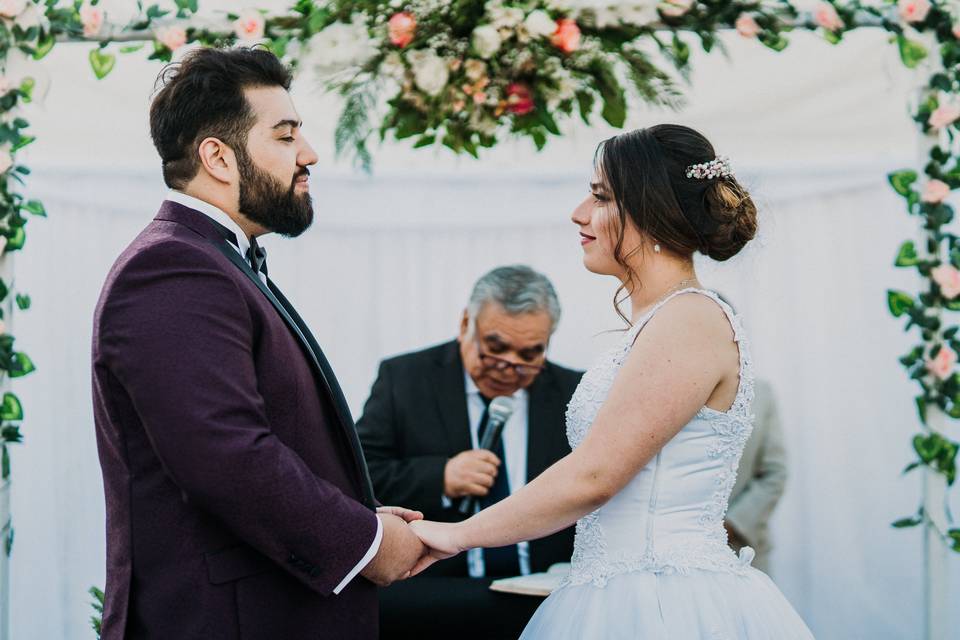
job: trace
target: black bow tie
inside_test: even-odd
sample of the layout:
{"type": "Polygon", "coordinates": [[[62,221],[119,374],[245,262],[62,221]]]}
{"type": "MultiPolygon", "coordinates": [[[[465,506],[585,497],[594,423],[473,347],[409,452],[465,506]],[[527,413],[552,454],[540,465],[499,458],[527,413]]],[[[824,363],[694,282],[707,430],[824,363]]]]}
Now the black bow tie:
{"type": "Polygon", "coordinates": [[[246,257],[255,273],[263,273],[264,277],[268,275],[268,270],[266,262],[266,249],[258,244],[255,236],[250,237],[250,246],[247,252],[246,257]]]}

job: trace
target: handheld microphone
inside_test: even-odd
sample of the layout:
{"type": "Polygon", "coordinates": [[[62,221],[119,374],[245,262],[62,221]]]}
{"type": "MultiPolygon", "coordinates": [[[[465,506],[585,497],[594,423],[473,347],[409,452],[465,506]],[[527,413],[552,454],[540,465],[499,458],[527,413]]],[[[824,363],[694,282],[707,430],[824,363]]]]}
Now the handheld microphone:
{"type": "MultiPolygon", "coordinates": [[[[478,448],[492,451],[500,441],[504,425],[508,421],[514,410],[514,398],[507,396],[498,396],[492,400],[487,410],[488,416],[485,432],[478,448]]],[[[477,496],[468,496],[462,500],[459,509],[460,513],[465,515],[473,513],[477,499],[477,496]]]]}

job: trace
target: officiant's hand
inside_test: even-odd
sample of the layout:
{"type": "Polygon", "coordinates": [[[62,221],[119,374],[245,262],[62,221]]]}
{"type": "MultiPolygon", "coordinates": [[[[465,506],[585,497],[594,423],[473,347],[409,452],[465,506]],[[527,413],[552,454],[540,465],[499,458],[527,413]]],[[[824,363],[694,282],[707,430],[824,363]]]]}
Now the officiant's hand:
{"type": "Polygon", "coordinates": [[[469,496],[483,497],[487,495],[494,484],[501,462],[499,458],[492,452],[484,449],[472,449],[460,453],[447,461],[444,471],[444,493],[448,498],[453,499],[469,496]]]}
{"type": "Polygon", "coordinates": [[[409,526],[427,548],[427,552],[412,569],[411,576],[415,576],[439,560],[449,558],[465,550],[459,542],[458,534],[462,523],[441,523],[423,520],[412,523],[409,526]]]}
{"type": "Polygon", "coordinates": [[[369,564],[361,571],[361,575],[380,586],[386,586],[410,576],[412,570],[426,552],[426,548],[403,518],[388,512],[378,514],[383,526],[383,534],[381,544],[377,553],[369,564]]]}

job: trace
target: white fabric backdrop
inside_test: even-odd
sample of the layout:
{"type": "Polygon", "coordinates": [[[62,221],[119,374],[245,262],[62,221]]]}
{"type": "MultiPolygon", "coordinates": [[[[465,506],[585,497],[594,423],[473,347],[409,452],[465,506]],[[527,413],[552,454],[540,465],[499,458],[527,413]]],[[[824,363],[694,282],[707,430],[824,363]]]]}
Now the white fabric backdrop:
{"type": "MultiPolygon", "coordinates": [[[[913,277],[889,267],[897,246],[914,228],[883,179],[886,171],[911,163],[914,144],[902,97],[911,85],[881,33],[865,33],[836,48],[799,35],[793,48],[778,56],[729,36],[730,59],[698,56],[690,105],[681,115],[644,112],[634,117],[637,125],[668,119],[694,124],[707,133],[754,190],[763,212],[761,239],[743,255],[723,266],[704,264],[703,279],[729,296],[745,315],[759,373],[773,381],[780,400],[791,458],[791,480],[774,522],[773,574],[819,638],[918,638],[921,620],[921,549],[919,533],[892,531],[888,522],[913,511],[919,498],[919,479],[897,473],[911,458],[907,441],[916,428],[910,387],[895,359],[910,343],[884,308],[886,287],[913,288],[913,277]]],[[[498,264],[523,261],[547,273],[558,287],[565,314],[550,353],[561,363],[585,367],[619,322],[609,306],[615,283],[584,272],[569,212],[585,191],[593,147],[609,131],[576,127],[538,156],[525,143],[506,145],[480,163],[390,145],[379,154],[376,178],[356,176],[329,162],[334,105],[301,88],[295,98],[323,159],[312,184],[319,216],[314,228],[299,240],[267,239],[272,272],[324,344],[354,410],[359,413],[380,357],[451,338],[470,286],[479,273],[498,264]]],[[[39,372],[16,385],[26,407],[26,444],[14,451],[14,514],[17,537],[13,555],[12,630],[14,639],[90,639],[87,586],[103,583],[103,502],[89,399],[89,325],[99,287],[114,257],[152,216],[164,192],[145,132],[146,108],[155,67],[132,58],[121,60],[115,75],[97,84],[83,67],[84,49],[62,46],[46,65],[50,89],[43,107],[31,114],[41,139],[32,150],[31,194],[45,199],[52,218],[30,222],[27,250],[17,258],[17,287],[33,294],[34,308],[17,322],[18,344],[38,362],[39,372]]],[[[960,557],[950,557],[954,602],[960,593],[960,557]]]]}

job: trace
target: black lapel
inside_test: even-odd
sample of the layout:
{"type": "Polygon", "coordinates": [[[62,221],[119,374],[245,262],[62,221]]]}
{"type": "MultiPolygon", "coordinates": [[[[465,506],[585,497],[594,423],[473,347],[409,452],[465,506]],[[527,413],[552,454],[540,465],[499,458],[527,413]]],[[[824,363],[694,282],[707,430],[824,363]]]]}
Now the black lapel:
{"type": "Polygon", "coordinates": [[[253,281],[274,307],[300,342],[310,361],[331,398],[335,409],[351,448],[359,474],[364,503],[372,508],[376,505],[369,474],[350,412],[338,382],[326,358],[300,317],[278,289],[269,287],[256,274],[235,248],[224,240],[219,241],[211,240],[212,243],[252,281],[253,281]]]}
{"type": "Polygon", "coordinates": [[[566,403],[548,365],[528,390],[527,481],[531,481],[566,453],[556,442],[565,437],[565,413],[566,403]]]}
{"type": "Polygon", "coordinates": [[[465,374],[459,351],[459,342],[453,341],[443,352],[433,372],[433,384],[436,391],[433,395],[436,399],[440,416],[448,440],[448,452],[453,455],[472,448],[465,382],[465,374]]]}

